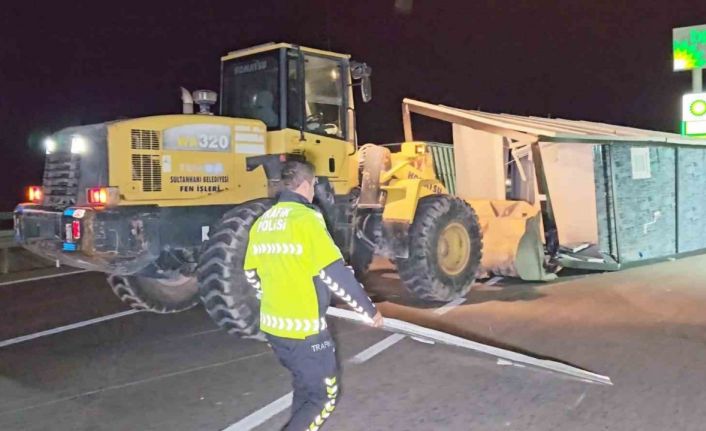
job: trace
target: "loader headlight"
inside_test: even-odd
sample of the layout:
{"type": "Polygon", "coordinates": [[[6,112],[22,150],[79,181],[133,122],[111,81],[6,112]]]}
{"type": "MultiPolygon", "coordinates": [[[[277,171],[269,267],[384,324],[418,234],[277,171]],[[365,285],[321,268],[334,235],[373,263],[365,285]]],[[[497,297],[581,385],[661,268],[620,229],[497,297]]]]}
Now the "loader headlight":
{"type": "Polygon", "coordinates": [[[76,154],[81,154],[85,152],[87,147],[86,139],[80,136],[73,136],[71,139],[71,153],[76,154]]]}
{"type": "Polygon", "coordinates": [[[56,151],[57,145],[56,141],[52,138],[48,137],[44,140],[45,153],[47,154],[51,154],[56,151]]]}

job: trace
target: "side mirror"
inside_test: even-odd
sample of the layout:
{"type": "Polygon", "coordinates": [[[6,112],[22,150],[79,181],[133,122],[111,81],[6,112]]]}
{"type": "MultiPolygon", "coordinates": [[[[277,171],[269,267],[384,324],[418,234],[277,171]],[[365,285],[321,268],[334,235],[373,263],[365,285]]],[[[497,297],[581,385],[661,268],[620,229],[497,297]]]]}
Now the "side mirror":
{"type": "Polygon", "coordinates": [[[372,99],[372,91],[371,80],[372,68],[365,63],[351,62],[351,77],[355,80],[360,80],[361,94],[363,101],[367,103],[372,99]]]}
{"type": "Polygon", "coordinates": [[[361,80],[361,92],[362,100],[366,103],[372,100],[372,92],[371,79],[369,75],[368,76],[364,76],[361,80]]]}

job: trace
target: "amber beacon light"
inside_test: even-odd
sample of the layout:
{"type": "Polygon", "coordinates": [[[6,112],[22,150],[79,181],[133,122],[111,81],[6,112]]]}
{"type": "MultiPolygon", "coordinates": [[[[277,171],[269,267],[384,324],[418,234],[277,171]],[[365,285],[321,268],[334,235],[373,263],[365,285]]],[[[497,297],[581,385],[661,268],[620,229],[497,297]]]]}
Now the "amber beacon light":
{"type": "Polygon", "coordinates": [[[43,192],[42,187],[38,186],[29,186],[27,189],[27,195],[28,201],[32,202],[33,203],[41,203],[43,196],[43,192]]]}

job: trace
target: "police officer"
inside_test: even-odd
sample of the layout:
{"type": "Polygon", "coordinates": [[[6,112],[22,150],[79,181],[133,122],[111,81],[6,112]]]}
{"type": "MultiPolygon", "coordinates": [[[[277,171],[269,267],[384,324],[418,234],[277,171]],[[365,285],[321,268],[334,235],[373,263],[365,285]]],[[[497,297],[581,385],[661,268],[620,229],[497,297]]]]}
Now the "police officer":
{"type": "Polygon", "coordinates": [[[258,219],[251,229],[244,267],[248,280],[261,294],[260,326],[281,364],[292,373],[294,390],[291,417],[284,430],[317,431],[335,408],[340,383],[334,342],[328,330],[325,315],[333,292],[373,326],[380,327],[383,323],[382,317],[344,262],[340,252],[329,234],[323,217],[312,204],[316,181],[313,165],[307,162],[289,161],[284,164],[281,176],[282,191],[278,198],[278,202],[258,219]]]}

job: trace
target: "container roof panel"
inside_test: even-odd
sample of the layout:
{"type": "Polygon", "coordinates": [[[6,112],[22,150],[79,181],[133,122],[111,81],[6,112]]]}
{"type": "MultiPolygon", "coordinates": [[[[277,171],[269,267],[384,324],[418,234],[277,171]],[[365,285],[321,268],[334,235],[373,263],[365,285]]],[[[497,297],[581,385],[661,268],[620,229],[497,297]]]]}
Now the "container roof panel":
{"type": "Polygon", "coordinates": [[[491,113],[478,110],[469,110],[440,105],[435,105],[406,98],[404,102],[409,111],[430,116],[454,123],[486,130],[496,134],[505,135],[514,139],[521,133],[532,139],[546,142],[607,143],[633,143],[642,142],[650,144],[706,146],[706,140],[686,137],[678,134],[596,122],[571,120],[558,118],[548,118],[533,116],[524,116],[502,113],[491,113]]]}

